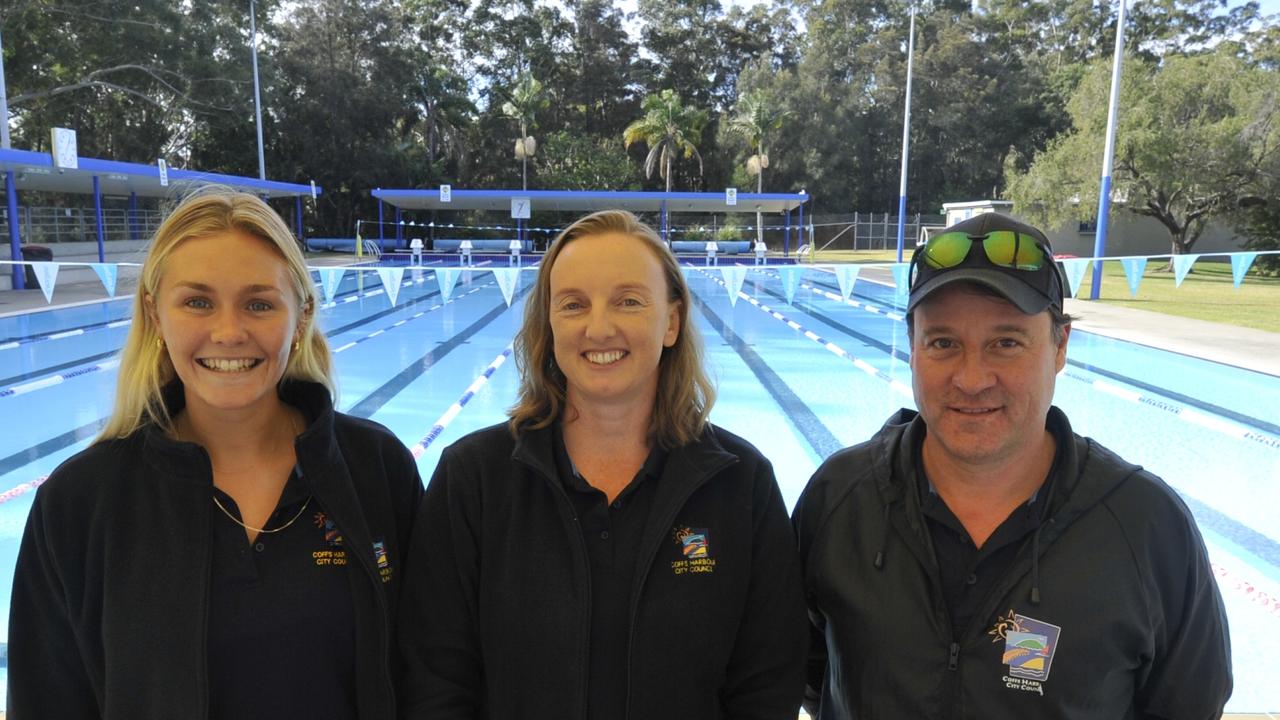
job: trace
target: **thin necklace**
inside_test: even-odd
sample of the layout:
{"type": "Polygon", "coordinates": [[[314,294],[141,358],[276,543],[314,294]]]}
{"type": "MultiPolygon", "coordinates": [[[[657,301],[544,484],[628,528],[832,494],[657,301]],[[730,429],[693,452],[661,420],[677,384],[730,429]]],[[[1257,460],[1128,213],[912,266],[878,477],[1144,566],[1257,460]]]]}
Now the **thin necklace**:
{"type": "Polygon", "coordinates": [[[223,506],[215,494],[212,496],[215,504],[225,515],[238,525],[245,529],[249,530],[256,533],[264,533],[268,534],[275,533],[285,530],[297,521],[306,510],[311,500],[310,495],[306,500],[303,505],[295,516],[287,522],[279,527],[273,529],[257,528],[250,526],[238,519],[223,506]]]}
{"type": "MultiPolygon", "coordinates": [[[[312,498],[308,496],[299,510],[288,522],[276,528],[269,529],[250,526],[238,519],[223,506],[215,493],[212,497],[214,503],[224,515],[243,528],[252,532],[269,534],[281,532],[296,522],[306,510],[312,498]]],[[[294,432],[294,438],[299,434],[296,421],[291,414],[289,419],[291,428],[294,432]]]]}

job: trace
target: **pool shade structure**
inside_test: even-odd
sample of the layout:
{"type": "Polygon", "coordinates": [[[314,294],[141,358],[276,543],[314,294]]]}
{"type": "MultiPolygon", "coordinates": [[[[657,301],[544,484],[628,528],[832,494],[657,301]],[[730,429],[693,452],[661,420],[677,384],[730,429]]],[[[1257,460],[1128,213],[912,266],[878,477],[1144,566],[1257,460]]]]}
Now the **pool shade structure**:
{"type": "Polygon", "coordinates": [[[609,209],[619,209],[639,213],[659,213],[659,233],[669,242],[671,233],[670,216],[676,213],[753,213],[778,214],[784,216],[784,254],[790,254],[793,212],[797,214],[796,233],[799,241],[804,225],[804,207],[812,198],[806,193],[652,192],[636,191],[512,190],[474,190],[452,189],[446,194],[436,189],[379,189],[370,192],[379,202],[379,242],[385,241],[384,204],[395,208],[396,241],[403,240],[402,211],[422,211],[477,210],[508,213],[515,216],[513,203],[527,199],[527,207],[522,208],[523,218],[516,216],[517,239],[523,242],[528,239],[527,217],[530,212],[571,212],[586,213],[609,209]]]}
{"type": "MultiPolygon", "coordinates": [[[[317,186],[236,176],[204,171],[168,168],[164,178],[168,184],[163,184],[159,166],[84,157],[76,157],[76,168],[58,167],[50,153],[0,148],[0,172],[5,188],[11,260],[22,261],[22,242],[18,220],[18,191],[30,191],[92,195],[94,199],[99,262],[105,262],[105,254],[102,205],[102,196],[128,197],[131,237],[137,232],[133,219],[139,197],[166,198],[176,197],[185,189],[208,185],[219,185],[254,194],[265,199],[293,198],[296,202],[293,222],[295,233],[300,237],[302,233],[302,199],[313,194],[318,196],[323,190],[317,186]]],[[[13,288],[23,289],[25,284],[21,265],[14,265],[13,288]]]]}

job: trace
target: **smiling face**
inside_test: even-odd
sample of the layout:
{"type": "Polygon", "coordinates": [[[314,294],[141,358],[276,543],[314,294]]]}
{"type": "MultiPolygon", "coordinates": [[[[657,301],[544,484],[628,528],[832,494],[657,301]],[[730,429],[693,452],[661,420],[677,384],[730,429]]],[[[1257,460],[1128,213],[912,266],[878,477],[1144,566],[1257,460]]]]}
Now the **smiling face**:
{"type": "Polygon", "coordinates": [[[680,332],[679,303],[671,301],[660,261],[641,240],[618,232],[579,237],[562,248],[550,272],[550,319],[556,363],[565,377],[567,404],[581,410],[592,407],[621,406],[651,410],[656,399],[662,350],[675,344],[680,332]]]}
{"type": "Polygon", "coordinates": [[[267,242],[236,230],[184,240],[167,255],[157,292],[147,302],[177,376],[183,381],[188,413],[271,411],[279,402],[275,389],[287,367],[291,345],[298,338],[303,317],[291,284],[287,263],[267,242]]]}
{"type": "Polygon", "coordinates": [[[915,309],[911,358],[914,398],[927,427],[926,455],[939,453],[956,462],[972,466],[992,465],[1037,452],[1046,440],[1045,420],[1053,397],[1056,374],[1064,367],[1069,327],[1060,344],[1053,341],[1048,311],[1028,316],[1003,299],[975,292],[961,283],[933,293],[915,309]]]}

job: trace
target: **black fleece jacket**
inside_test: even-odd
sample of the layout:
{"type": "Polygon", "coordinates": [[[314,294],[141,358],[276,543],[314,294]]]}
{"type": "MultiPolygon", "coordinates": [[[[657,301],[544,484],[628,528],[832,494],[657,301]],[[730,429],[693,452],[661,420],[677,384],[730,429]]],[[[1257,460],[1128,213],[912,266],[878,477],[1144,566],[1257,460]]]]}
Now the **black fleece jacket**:
{"type": "MultiPolygon", "coordinates": [[[[517,442],[504,424],[476,432],[447,449],[427,490],[413,545],[414,559],[403,602],[401,639],[406,658],[405,716],[424,720],[535,719],[574,720],[585,716],[591,590],[587,551],[570,502],[556,473],[550,429],[524,432],[517,442]]],[[[615,669],[627,677],[627,719],[636,720],[795,719],[802,691],[807,629],[794,540],[770,464],[747,441],[710,426],[698,442],[670,451],[655,492],[631,594],[628,666],[615,669]],[[704,535],[709,553],[701,561],[685,559],[678,535],[685,527],[704,535]]]]}
{"type": "MultiPolygon", "coordinates": [[[[124,439],[97,443],[64,462],[38,491],[27,524],[15,571],[10,621],[8,708],[12,720],[103,718],[107,720],[197,720],[208,716],[206,631],[211,562],[212,473],[207,453],[198,445],[173,441],[151,425],[124,439]]],[[[296,455],[317,499],[338,525],[354,560],[349,575],[356,609],[356,701],[361,720],[395,718],[394,678],[399,676],[391,636],[404,557],[422,488],[412,455],[381,425],[334,412],[327,390],[318,384],[294,382],[281,387],[282,399],[301,410],[309,425],[296,441],[296,455]],[[380,573],[372,549],[374,540],[384,541],[390,573],[380,573]]],[[[165,388],[171,414],[181,408],[181,386],[165,388]]]]}
{"type": "Polygon", "coordinates": [[[794,511],[811,618],[820,641],[812,648],[805,706],[821,720],[883,718],[1024,719],[1028,718],[1208,720],[1219,717],[1232,688],[1230,650],[1224,609],[1202,540],[1187,506],[1159,478],[1123,460],[1090,439],[1072,434],[1064,413],[1052,407],[1048,421],[1074,440],[1065,449],[1045,522],[1026,539],[1008,572],[996,583],[969,627],[952,627],[910,463],[913,450],[927,429],[915,412],[902,410],[870,441],[832,455],[815,474],[794,511]]]}

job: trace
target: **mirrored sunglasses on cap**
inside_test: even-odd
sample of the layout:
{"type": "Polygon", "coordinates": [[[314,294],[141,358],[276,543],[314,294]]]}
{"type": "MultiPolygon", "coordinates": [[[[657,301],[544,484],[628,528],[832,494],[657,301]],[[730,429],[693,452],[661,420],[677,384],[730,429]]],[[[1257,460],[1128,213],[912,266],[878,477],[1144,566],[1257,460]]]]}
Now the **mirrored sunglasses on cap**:
{"type": "Polygon", "coordinates": [[[911,276],[909,280],[912,296],[909,309],[946,282],[938,276],[955,274],[954,280],[967,279],[992,285],[1027,313],[1041,302],[1026,295],[1028,289],[1047,304],[1062,308],[1063,284],[1049,248],[1043,241],[1032,235],[1014,230],[993,230],[977,234],[958,230],[943,232],[934,236],[916,250],[911,262],[911,276]],[[980,254],[974,247],[975,243],[981,246],[980,254]]]}
{"type": "Polygon", "coordinates": [[[959,266],[968,256],[974,242],[980,243],[988,261],[994,265],[1019,270],[1038,271],[1049,262],[1047,250],[1033,237],[1011,230],[994,230],[983,236],[971,236],[964,232],[944,232],[929,239],[924,246],[922,253],[923,262],[933,269],[943,269],[959,266]]]}

